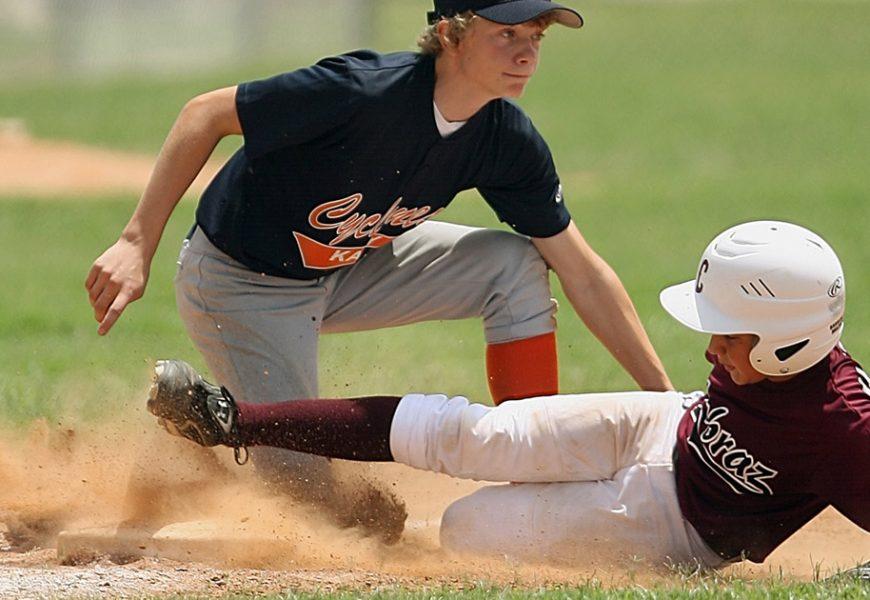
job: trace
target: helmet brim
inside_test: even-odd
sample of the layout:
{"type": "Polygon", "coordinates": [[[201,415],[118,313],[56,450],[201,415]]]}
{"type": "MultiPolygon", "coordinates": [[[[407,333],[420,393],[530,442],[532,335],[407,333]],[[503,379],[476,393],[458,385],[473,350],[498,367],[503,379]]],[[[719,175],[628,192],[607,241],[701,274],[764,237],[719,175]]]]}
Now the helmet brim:
{"type": "Polygon", "coordinates": [[[730,334],[753,333],[732,318],[724,315],[714,308],[703,301],[699,301],[699,295],[695,290],[696,282],[692,280],[666,288],[660,292],[659,300],[664,309],[675,319],[686,327],[702,333],[715,334],[730,334]]]}

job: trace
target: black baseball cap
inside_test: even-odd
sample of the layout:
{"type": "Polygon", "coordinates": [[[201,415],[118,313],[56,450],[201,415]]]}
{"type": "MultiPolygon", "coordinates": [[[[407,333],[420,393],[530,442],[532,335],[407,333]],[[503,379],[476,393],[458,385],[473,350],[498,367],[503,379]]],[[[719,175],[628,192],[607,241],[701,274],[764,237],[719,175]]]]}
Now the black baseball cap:
{"type": "Polygon", "coordinates": [[[428,13],[429,24],[433,24],[443,17],[448,18],[469,10],[486,19],[498,23],[508,25],[515,25],[536,19],[546,13],[555,12],[556,16],[556,22],[572,28],[580,28],[583,24],[583,18],[577,11],[548,0],[434,0],[434,10],[428,13]]]}

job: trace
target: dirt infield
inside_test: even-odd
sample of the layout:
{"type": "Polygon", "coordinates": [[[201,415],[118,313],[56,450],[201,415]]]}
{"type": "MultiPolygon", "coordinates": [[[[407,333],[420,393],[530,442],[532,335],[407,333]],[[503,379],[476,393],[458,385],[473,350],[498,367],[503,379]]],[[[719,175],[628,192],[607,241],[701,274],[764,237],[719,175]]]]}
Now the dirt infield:
{"type": "Polygon", "coordinates": [[[508,561],[461,561],[444,554],[437,545],[440,514],[451,501],[478,488],[481,484],[418,471],[399,465],[359,465],[335,462],[338,470],[387,487],[405,500],[410,511],[406,532],[398,544],[388,546],[354,528],[337,528],[314,508],[271,493],[257,481],[252,468],[234,466],[229,449],[215,453],[165,435],[143,411],[111,423],[74,427],[34,423],[28,432],[0,432],[0,522],[4,522],[0,544],[0,599],[24,595],[83,594],[110,597],[148,593],[304,590],[313,591],[352,587],[358,589],[389,586],[419,587],[440,585],[463,587],[480,580],[510,583],[582,582],[603,569],[600,565],[577,570],[525,568],[508,561]],[[212,557],[208,564],[109,554],[84,554],[62,565],[54,550],[58,532],[128,521],[158,525],[199,518],[230,528],[245,523],[247,528],[282,540],[287,550],[284,555],[264,555],[260,546],[239,539],[225,559],[212,557]]]}
{"type": "MultiPolygon", "coordinates": [[[[84,596],[113,598],[184,592],[222,594],[235,591],[276,592],[283,590],[327,591],[345,588],[364,590],[394,586],[469,586],[478,581],[535,586],[549,582],[582,583],[594,577],[605,585],[666,581],[673,575],[590,564],[568,570],[524,567],[507,561],[483,562],[458,561],[440,552],[437,535],[440,514],[449,503],[482,485],[426,473],[395,465],[339,468],[356,470],[366,480],[377,481],[405,500],[409,512],[408,529],[398,544],[388,547],[354,529],[338,529],[311,508],[264,491],[249,469],[235,466],[228,452],[204,454],[186,443],[174,447],[163,433],[155,440],[155,426],[144,412],[144,401],[139,408],[110,423],[60,426],[37,422],[26,432],[0,432],[0,598],[84,596]],[[296,549],[283,556],[261,556],[255,547],[239,561],[209,564],[127,556],[82,556],[71,564],[61,565],[54,549],[60,530],[116,524],[130,518],[160,521],[207,518],[228,524],[251,523],[271,535],[279,536],[296,549]]],[[[49,197],[142,192],[154,158],[34,139],[13,122],[0,126],[0,196],[49,197]]],[[[748,577],[784,574],[807,580],[870,558],[870,536],[829,509],[777,550],[763,566],[733,566],[729,572],[748,577]]],[[[200,190],[217,169],[212,164],[194,186],[200,190]]]]}
{"type": "MultiPolygon", "coordinates": [[[[146,185],[154,160],[153,156],[140,155],[84,146],[74,143],[37,139],[31,136],[20,121],[0,119],[0,196],[49,197],[96,197],[122,193],[139,195],[146,185]]],[[[204,188],[219,168],[219,164],[209,163],[191,187],[191,191],[198,192],[204,188]]]]}
{"type": "MultiPolygon", "coordinates": [[[[451,501],[478,488],[482,484],[457,480],[393,464],[375,466],[336,462],[339,469],[349,469],[367,481],[378,481],[406,501],[409,513],[408,528],[398,544],[387,546],[354,528],[344,529],[334,526],[315,509],[274,494],[260,484],[250,467],[235,466],[230,449],[204,450],[162,433],[141,409],[120,419],[99,425],[59,426],[35,422],[27,432],[0,432],[0,568],[0,598],[77,595],[116,597],[179,592],[222,593],[233,591],[275,592],[288,589],[312,591],[348,588],[362,590],[395,586],[416,588],[436,586],[463,587],[482,580],[504,585],[580,584],[594,578],[606,585],[649,584],[672,581],[675,574],[644,567],[590,563],[566,569],[522,566],[508,560],[474,561],[446,556],[438,547],[439,516],[451,501]],[[264,554],[261,545],[240,538],[229,553],[218,552],[201,563],[121,554],[83,554],[61,564],[55,551],[58,531],[134,522],[161,524],[205,518],[226,528],[240,526],[281,540],[287,550],[279,555],[264,554]]],[[[750,578],[783,574],[805,581],[832,573],[870,557],[870,536],[829,509],[782,546],[763,566],[734,566],[727,572],[750,578]]]]}

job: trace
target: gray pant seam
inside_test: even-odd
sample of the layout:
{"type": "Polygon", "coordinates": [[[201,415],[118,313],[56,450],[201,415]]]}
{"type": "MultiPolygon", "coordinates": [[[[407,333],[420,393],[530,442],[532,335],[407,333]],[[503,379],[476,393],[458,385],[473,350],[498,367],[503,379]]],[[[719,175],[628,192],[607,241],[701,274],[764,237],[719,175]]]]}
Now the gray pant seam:
{"type": "MultiPolygon", "coordinates": [[[[241,383],[242,379],[237,365],[232,352],[229,351],[228,344],[226,343],[223,331],[219,323],[213,315],[211,310],[207,308],[207,303],[203,295],[200,290],[200,283],[203,279],[202,268],[202,263],[208,256],[203,253],[199,253],[199,259],[197,262],[197,284],[195,288],[196,293],[203,308],[203,312],[213,323],[213,325],[218,333],[218,337],[230,364],[231,364],[234,371],[237,382],[241,383]]],[[[222,385],[222,382],[217,383],[222,385]]]]}

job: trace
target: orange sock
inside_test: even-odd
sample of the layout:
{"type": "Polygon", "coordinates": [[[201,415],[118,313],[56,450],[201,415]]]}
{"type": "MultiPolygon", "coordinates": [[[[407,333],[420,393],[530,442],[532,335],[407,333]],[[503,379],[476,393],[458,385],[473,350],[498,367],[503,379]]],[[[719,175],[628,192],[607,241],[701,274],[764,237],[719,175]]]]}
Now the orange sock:
{"type": "Polygon", "coordinates": [[[486,363],[489,387],[494,402],[497,406],[503,401],[558,393],[558,364],[555,332],[509,342],[488,345],[486,352],[486,363]]]}

